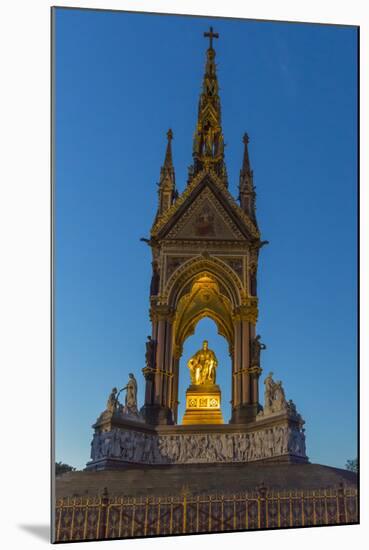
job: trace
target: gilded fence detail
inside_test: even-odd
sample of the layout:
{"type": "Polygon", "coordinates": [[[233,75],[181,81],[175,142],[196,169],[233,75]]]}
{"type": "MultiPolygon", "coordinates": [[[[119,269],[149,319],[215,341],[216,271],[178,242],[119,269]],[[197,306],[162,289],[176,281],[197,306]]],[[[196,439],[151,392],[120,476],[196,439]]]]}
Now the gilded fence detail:
{"type": "Polygon", "coordinates": [[[346,524],[358,522],[358,493],[355,488],[306,491],[270,492],[263,486],[257,491],[230,495],[192,495],[185,492],[181,496],[151,497],[109,497],[106,492],[102,497],[88,498],[84,497],[59,499],[56,503],[55,526],[55,542],[86,540],[109,539],[211,532],[224,532],[238,530],[346,524]]]}

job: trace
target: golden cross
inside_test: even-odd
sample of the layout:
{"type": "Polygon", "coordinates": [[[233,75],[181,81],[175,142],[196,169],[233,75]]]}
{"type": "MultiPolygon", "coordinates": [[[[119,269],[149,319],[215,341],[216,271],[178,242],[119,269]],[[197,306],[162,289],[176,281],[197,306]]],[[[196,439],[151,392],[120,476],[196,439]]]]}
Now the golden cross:
{"type": "Polygon", "coordinates": [[[210,27],[209,32],[205,32],[204,35],[204,37],[208,37],[210,42],[209,45],[209,49],[212,49],[212,42],[213,38],[219,38],[219,34],[217,33],[213,33],[213,29],[214,28],[210,27]]]}

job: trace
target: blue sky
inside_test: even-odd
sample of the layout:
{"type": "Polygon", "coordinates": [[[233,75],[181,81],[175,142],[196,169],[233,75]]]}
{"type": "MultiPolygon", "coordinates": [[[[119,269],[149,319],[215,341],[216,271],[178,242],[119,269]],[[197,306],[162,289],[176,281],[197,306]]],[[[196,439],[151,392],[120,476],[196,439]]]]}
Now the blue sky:
{"type": "MultiPolygon", "coordinates": [[[[221,37],[215,42],[230,190],[236,196],[243,149],[242,136],[246,130],[250,137],[250,154],[257,194],[257,214],[262,237],[271,243],[261,251],[258,282],[260,314],[257,330],[268,347],[263,353],[262,380],[270,370],[283,381],[287,397],[293,399],[306,421],[307,451],[311,461],[343,468],[347,459],[356,457],[357,359],[356,343],[357,325],[357,121],[357,29],[346,27],[94,11],[57,9],[55,20],[55,185],[55,255],[56,458],[82,469],[89,458],[92,424],[104,407],[111,387],[125,385],[129,372],[134,372],[139,384],[139,402],[143,405],[144,389],[143,369],[146,337],[150,332],[148,297],[151,273],[150,248],[138,239],[148,237],[157,206],[157,182],[164,157],[167,128],[174,129],[173,152],[178,190],[183,191],[189,166],[207,43],[202,34],[211,24],[221,37]]],[[[218,335],[213,322],[205,319],[199,323],[195,334],[186,341],[180,371],[180,402],[190,381],[185,363],[206,337],[219,358],[218,381],[222,389],[224,418],[229,420],[231,368],[225,340],[218,335]]]]}

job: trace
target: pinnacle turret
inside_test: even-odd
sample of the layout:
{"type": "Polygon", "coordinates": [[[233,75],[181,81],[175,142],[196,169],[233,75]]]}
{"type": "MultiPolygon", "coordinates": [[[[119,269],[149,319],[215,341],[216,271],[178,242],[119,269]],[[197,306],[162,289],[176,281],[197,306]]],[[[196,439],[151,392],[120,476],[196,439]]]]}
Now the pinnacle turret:
{"type": "Polygon", "coordinates": [[[171,143],[173,138],[173,133],[170,128],[167,133],[167,144],[164,162],[160,172],[159,191],[159,200],[158,215],[160,215],[164,212],[171,206],[177,195],[175,185],[175,173],[173,164],[171,143]]]}
{"type": "Polygon", "coordinates": [[[174,170],[173,166],[172,155],[171,142],[173,138],[173,133],[171,129],[169,129],[167,133],[167,145],[164,163],[162,170],[165,170],[174,174],[174,170]]]}
{"type": "Polygon", "coordinates": [[[221,114],[220,99],[218,94],[219,88],[216,72],[215,55],[215,51],[213,48],[213,38],[219,38],[218,33],[214,33],[211,26],[210,31],[204,34],[210,41],[206,54],[206,62],[201,95],[199,101],[197,126],[194,134],[193,151],[194,164],[193,171],[194,175],[203,169],[213,168],[218,175],[223,178],[226,185],[226,171],[224,163],[224,141],[221,124],[221,114]]]}
{"type": "Polygon", "coordinates": [[[253,172],[251,169],[248,150],[249,138],[248,134],[246,132],[243,137],[244,149],[242,168],[240,171],[239,188],[239,199],[241,208],[249,215],[252,220],[256,223],[255,204],[255,197],[256,195],[253,183],[253,172]]]}

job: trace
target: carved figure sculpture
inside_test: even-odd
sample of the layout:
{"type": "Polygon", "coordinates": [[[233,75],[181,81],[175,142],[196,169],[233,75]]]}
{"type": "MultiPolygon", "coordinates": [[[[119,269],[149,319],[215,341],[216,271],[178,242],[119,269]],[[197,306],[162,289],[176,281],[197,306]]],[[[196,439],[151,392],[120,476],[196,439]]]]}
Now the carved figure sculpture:
{"type": "Polygon", "coordinates": [[[275,451],[274,433],[273,429],[270,429],[268,430],[267,431],[266,439],[267,443],[267,456],[271,457],[272,456],[274,455],[275,451]]]}
{"type": "Polygon", "coordinates": [[[223,461],[225,460],[223,445],[223,439],[222,435],[220,435],[216,438],[215,443],[215,448],[216,456],[218,460],[223,461]]]}
{"type": "Polygon", "coordinates": [[[295,403],[291,399],[287,402],[287,406],[290,413],[296,415],[297,417],[297,411],[295,403]]]}
{"type": "Polygon", "coordinates": [[[111,434],[108,434],[103,441],[103,446],[102,448],[103,456],[110,457],[112,452],[112,445],[111,434]]]}
{"type": "Polygon", "coordinates": [[[294,425],[290,426],[282,425],[247,433],[219,434],[192,434],[170,435],[157,435],[133,431],[114,429],[109,432],[95,433],[91,446],[91,460],[98,460],[102,458],[116,457],[124,461],[146,464],[197,463],[230,462],[246,462],[279,456],[288,453],[306,458],[305,431],[301,426],[294,425]]]}
{"type": "Polygon", "coordinates": [[[113,431],[112,442],[112,456],[119,457],[120,455],[120,436],[119,431],[115,430],[113,431]]]}
{"type": "Polygon", "coordinates": [[[125,406],[126,412],[130,412],[136,414],[137,414],[137,382],[133,374],[134,373],[129,373],[129,380],[126,386],[121,389],[120,391],[126,390],[125,402],[125,406]]]}
{"type": "Polygon", "coordinates": [[[265,389],[264,398],[265,396],[265,404],[264,411],[269,410],[272,408],[273,402],[273,396],[274,382],[272,377],[274,372],[270,372],[264,381],[265,389]]]}
{"type": "Polygon", "coordinates": [[[159,270],[158,268],[158,264],[155,260],[152,264],[153,271],[152,276],[150,287],[150,295],[153,296],[157,295],[159,290],[160,276],[159,270]]]}
{"type": "Polygon", "coordinates": [[[92,440],[91,445],[91,455],[90,455],[92,460],[96,460],[100,458],[101,454],[101,436],[99,433],[95,433],[92,440]]]}
{"type": "Polygon", "coordinates": [[[208,348],[208,342],[204,340],[202,349],[196,352],[194,356],[188,361],[188,367],[190,371],[191,383],[195,385],[215,384],[216,376],[216,370],[218,362],[214,352],[208,348]]]}
{"type": "Polygon", "coordinates": [[[291,401],[287,403],[284,390],[281,381],[275,382],[272,377],[273,373],[271,371],[266,378],[264,382],[265,386],[264,399],[265,397],[264,410],[258,415],[263,416],[283,411],[288,411],[294,414],[297,414],[295,404],[291,401]]]}
{"type": "Polygon", "coordinates": [[[260,342],[260,335],[258,335],[252,340],[251,345],[251,366],[260,366],[260,356],[261,350],[265,350],[266,349],[266,345],[260,342]]]}
{"type": "Polygon", "coordinates": [[[288,429],[287,437],[288,439],[288,448],[287,446],[288,451],[296,455],[302,455],[306,453],[305,446],[305,436],[302,430],[301,432],[295,427],[288,429]]]}
{"type": "Polygon", "coordinates": [[[139,461],[143,459],[144,448],[145,444],[145,435],[141,433],[137,433],[135,434],[134,449],[134,457],[135,461],[139,461]]]}
{"type": "Polygon", "coordinates": [[[277,410],[282,410],[283,407],[287,404],[286,401],[284,389],[283,389],[281,381],[277,381],[274,386],[274,408],[277,410]]]}
{"type": "Polygon", "coordinates": [[[302,427],[300,435],[301,441],[301,452],[302,456],[306,456],[306,446],[305,429],[303,428],[302,427]]]}
{"type": "Polygon", "coordinates": [[[146,362],[146,367],[149,368],[154,368],[155,358],[155,344],[154,339],[153,341],[150,335],[147,337],[146,348],[146,352],[145,356],[146,362]]]}
{"type": "Polygon", "coordinates": [[[205,130],[204,139],[204,154],[208,156],[212,156],[213,152],[214,136],[214,132],[212,128],[209,123],[207,123],[204,129],[205,130]]]}
{"type": "Polygon", "coordinates": [[[145,434],[144,437],[144,441],[142,454],[142,458],[144,462],[152,462],[152,458],[153,444],[152,440],[149,436],[145,434]]]}
{"type": "Polygon", "coordinates": [[[112,388],[112,389],[107,402],[107,406],[106,410],[111,413],[115,412],[119,404],[118,399],[117,393],[118,391],[116,387],[112,388]]]}
{"type": "Polygon", "coordinates": [[[120,454],[122,459],[126,459],[127,458],[128,450],[127,452],[130,436],[129,432],[125,432],[123,431],[121,432],[120,433],[120,439],[119,437],[120,443],[120,454]]]}

